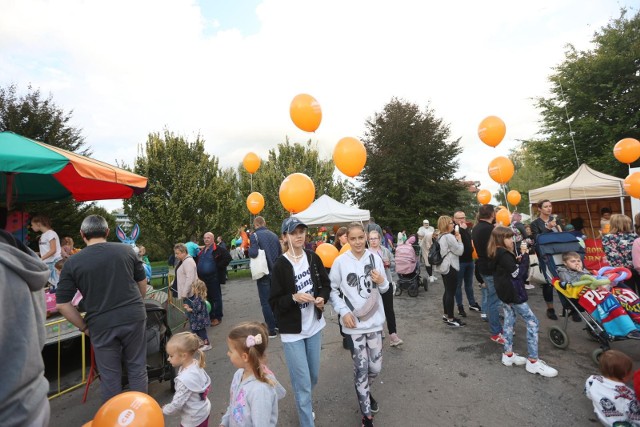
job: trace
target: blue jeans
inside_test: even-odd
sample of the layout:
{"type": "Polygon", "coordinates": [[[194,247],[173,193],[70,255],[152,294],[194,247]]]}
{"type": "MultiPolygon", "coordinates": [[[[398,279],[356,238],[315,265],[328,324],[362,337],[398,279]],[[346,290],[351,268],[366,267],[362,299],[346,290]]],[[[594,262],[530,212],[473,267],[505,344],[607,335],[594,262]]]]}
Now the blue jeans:
{"type": "Polygon", "coordinates": [[[487,287],[487,295],[486,312],[488,319],[490,331],[492,336],[496,335],[502,332],[502,327],[500,323],[499,311],[502,303],[497,296],[494,283],[494,279],[492,275],[481,275],[487,287]]]}
{"type": "Polygon", "coordinates": [[[531,359],[538,359],[538,337],[539,323],[537,318],[526,302],[521,304],[503,304],[504,318],[504,327],[503,336],[505,340],[504,348],[504,352],[508,353],[512,352],[513,346],[513,335],[516,318],[516,314],[520,315],[526,323],[527,331],[527,337],[528,357],[531,359]]]}
{"type": "Polygon", "coordinates": [[[471,260],[470,262],[460,262],[460,269],[457,275],[457,287],[455,295],[456,305],[460,306],[463,305],[462,294],[462,285],[464,281],[464,287],[468,302],[469,305],[475,305],[476,301],[474,295],[473,287],[474,271],[474,264],[471,260]]]}
{"type": "Polygon", "coordinates": [[[261,306],[264,319],[267,326],[270,334],[275,333],[276,323],[272,310],[269,304],[270,291],[271,285],[271,278],[270,274],[257,279],[257,285],[259,296],[261,306]]]}
{"type": "Polygon", "coordinates": [[[481,306],[482,312],[483,314],[487,314],[488,306],[488,290],[485,283],[481,288],[481,301],[482,299],[481,306]]]}
{"type": "Polygon", "coordinates": [[[296,403],[300,426],[305,427],[314,426],[314,422],[312,414],[312,391],[317,383],[319,374],[320,360],[322,337],[322,330],[311,337],[293,342],[283,342],[284,352],[296,403]]]}

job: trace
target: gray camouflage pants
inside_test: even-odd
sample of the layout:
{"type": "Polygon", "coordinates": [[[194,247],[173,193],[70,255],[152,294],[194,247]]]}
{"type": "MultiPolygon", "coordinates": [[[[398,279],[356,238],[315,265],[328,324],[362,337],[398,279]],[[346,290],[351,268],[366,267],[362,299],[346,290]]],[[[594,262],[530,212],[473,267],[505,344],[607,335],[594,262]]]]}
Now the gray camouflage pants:
{"type": "Polygon", "coordinates": [[[351,352],[352,358],[354,365],[354,382],[361,412],[365,416],[371,416],[370,397],[370,387],[372,382],[381,371],[382,363],[382,331],[378,331],[370,333],[357,335],[350,335],[353,345],[351,352]]]}

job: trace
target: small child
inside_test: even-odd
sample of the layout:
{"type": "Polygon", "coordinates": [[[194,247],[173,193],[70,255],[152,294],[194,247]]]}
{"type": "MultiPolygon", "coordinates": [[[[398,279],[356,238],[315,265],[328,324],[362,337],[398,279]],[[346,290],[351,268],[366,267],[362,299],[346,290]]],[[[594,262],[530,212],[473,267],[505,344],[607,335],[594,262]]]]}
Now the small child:
{"type": "Polygon", "coordinates": [[[208,311],[205,302],[207,298],[207,291],[205,283],[200,280],[196,280],[192,286],[193,295],[184,299],[185,302],[183,306],[187,313],[191,329],[203,342],[203,344],[200,350],[205,351],[211,350],[211,346],[208,337],[206,328],[210,323],[208,311]]]}
{"type": "Polygon", "coordinates": [[[220,427],[277,426],[278,417],[278,400],[285,396],[285,390],[276,379],[274,375],[264,364],[265,353],[268,345],[268,332],[265,325],[254,322],[245,322],[236,326],[231,330],[227,339],[228,350],[227,354],[232,364],[238,369],[234,375],[230,389],[230,403],[220,422],[220,427]]]}
{"type": "MultiPolygon", "coordinates": [[[[557,267],[557,272],[561,281],[571,283],[578,282],[583,275],[592,275],[583,265],[582,259],[578,253],[572,251],[563,253],[562,258],[564,266],[561,265],[557,267]]],[[[574,322],[580,322],[581,318],[578,312],[572,308],[569,310],[569,314],[574,322]]]]}
{"type": "Polygon", "coordinates": [[[539,324],[538,319],[527,304],[528,296],[524,287],[524,280],[527,276],[529,261],[528,249],[522,246],[523,255],[515,258],[513,232],[510,228],[499,226],[492,231],[487,250],[490,263],[494,271],[494,281],[496,294],[503,303],[504,321],[503,329],[504,347],[502,362],[505,366],[526,365],[526,371],[533,374],[539,374],[545,377],[555,377],[559,372],[538,358],[538,332],[539,324]],[[513,352],[513,337],[516,315],[520,315],[526,323],[527,333],[528,358],[522,357],[513,352]]]}
{"type": "Polygon", "coordinates": [[[175,393],[171,403],[163,406],[162,410],[164,415],[170,415],[181,412],[181,425],[186,426],[207,427],[211,407],[211,403],[207,397],[211,386],[211,380],[204,369],[206,365],[204,353],[199,349],[201,341],[195,334],[188,332],[181,332],[171,337],[166,346],[166,350],[168,354],[168,360],[174,368],[179,368],[178,374],[175,380],[175,393]],[[197,352],[199,358],[193,358],[197,352]]]}
{"type": "Polygon", "coordinates": [[[624,384],[631,379],[633,362],[629,356],[617,350],[609,350],[600,355],[599,366],[601,375],[592,375],[586,380],[584,393],[593,403],[594,411],[603,425],[608,426],[619,425],[640,426],[640,409],[634,391],[624,384]]]}

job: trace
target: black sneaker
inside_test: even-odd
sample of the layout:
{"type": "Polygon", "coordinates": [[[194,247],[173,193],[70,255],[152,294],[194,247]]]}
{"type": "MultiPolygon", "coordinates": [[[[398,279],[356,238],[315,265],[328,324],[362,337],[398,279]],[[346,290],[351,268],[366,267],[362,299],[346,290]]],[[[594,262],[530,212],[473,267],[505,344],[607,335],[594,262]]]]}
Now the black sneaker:
{"type": "Polygon", "coordinates": [[[378,403],[373,397],[370,393],[370,408],[372,413],[377,413],[379,412],[379,408],[378,403]]]}
{"type": "Polygon", "coordinates": [[[365,416],[362,417],[362,422],[361,426],[364,427],[374,427],[373,420],[373,418],[369,418],[365,416]]]}
{"type": "Polygon", "coordinates": [[[460,305],[459,307],[458,305],[458,312],[461,317],[467,317],[467,315],[464,309],[464,306],[460,305]]]}
{"type": "Polygon", "coordinates": [[[467,324],[457,318],[452,319],[454,320],[447,320],[446,324],[451,327],[461,327],[466,325],[467,324]]]}
{"type": "Polygon", "coordinates": [[[554,308],[548,308],[546,314],[549,319],[554,320],[558,320],[558,317],[555,312],[554,308]]]}
{"type": "Polygon", "coordinates": [[[472,311],[480,312],[481,310],[481,308],[477,302],[469,306],[469,309],[472,311]]]}

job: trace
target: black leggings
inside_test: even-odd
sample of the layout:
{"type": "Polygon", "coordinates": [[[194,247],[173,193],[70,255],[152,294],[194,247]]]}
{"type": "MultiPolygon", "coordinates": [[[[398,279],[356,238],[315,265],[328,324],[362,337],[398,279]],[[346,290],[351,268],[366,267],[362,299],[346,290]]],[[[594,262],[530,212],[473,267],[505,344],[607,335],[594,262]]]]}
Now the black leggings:
{"type": "MultiPolygon", "coordinates": [[[[548,283],[544,283],[542,286],[543,300],[548,303],[553,303],[553,294],[554,286],[548,283]]],[[[568,302],[565,296],[558,292],[559,301],[564,309],[568,309],[571,307],[568,302]]]]}
{"type": "Polygon", "coordinates": [[[454,300],[457,287],[457,272],[454,268],[450,267],[448,274],[442,274],[444,286],[443,303],[443,307],[444,313],[450,319],[454,318],[454,300]]]}
{"type": "Polygon", "coordinates": [[[430,265],[426,265],[425,267],[428,277],[433,276],[433,267],[430,265]]]}
{"type": "Polygon", "coordinates": [[[387,324],[389,334],[393,334],[397,332],[395,314],[393,304],[393,287],[390,283],[388,291],[382,294],[381,293],[383,305],[385,313],[387,324]]]}

